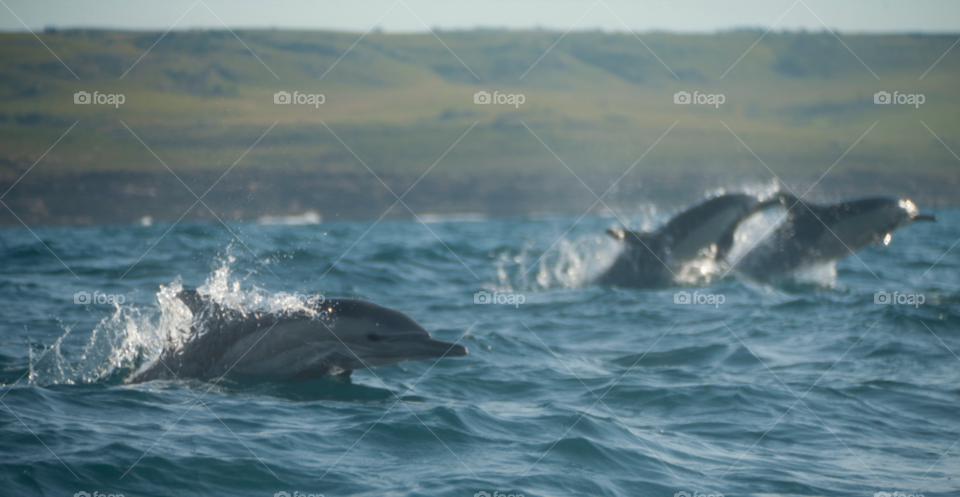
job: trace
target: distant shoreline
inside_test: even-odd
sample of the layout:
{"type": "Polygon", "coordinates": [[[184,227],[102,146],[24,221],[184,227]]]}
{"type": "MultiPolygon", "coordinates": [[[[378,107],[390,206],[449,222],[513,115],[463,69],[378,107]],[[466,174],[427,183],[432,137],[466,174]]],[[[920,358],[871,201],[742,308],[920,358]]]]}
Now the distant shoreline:
{"type": "MultiPolygon", "coordinates": [[[[255,170],[237,170],[224,177],[203,199],[204,207],[171,173],[110,172],[28,175],[2,200],[28,225],[87,225],[136,223],[147,216],[154,222],[193,220],[255,221],[263,216],[290,216],[312,211],[320,214],[324,221],[413,218],[412,214],[399,203],[385,213],[397,200],[376,178],[367,173],[325,173],[255,170]]],[[[403,200],[418,215],[479,215],[490,217],[551,213],[581,215],[589,209],[597,199],[571,175],[524,175],[465,178],[441,174],[426,175],[403,200]]],[[[928,207],[960,205],[960,174],[952,176],[915,175],[900,173],[833,172],[820,181],[806,198],[812,202],[869,194],[895,195],[928,207]]],[[[759,176],[724,179],[718,176],[681,174],[630,174],[603,200],[612,209],[629,211],[651,203],[666,210],[690,204],[719,189],[735,191],[772,185],[772,178],[759,176]]],[[[216,172],[177,172],[183,181],[200,196],[220,177],[216,172]]],[[[382,174],[381,179],[400,196],[419,176],[382,174]]],[[[604,192],[617,177],[593,177],[586,180],[594,192],[604,192]]],[[[785,179],[801,195],[817,178],[785,179]]],[[[0,210],[0,227],[21,226],[21,222],[5,209],[0,210]]],[[[0,181],[2,191],[8,190],[14,181],[0,181]]],[[[601,203],[593,207],[596,215],[606,209],[601,203]]]]}

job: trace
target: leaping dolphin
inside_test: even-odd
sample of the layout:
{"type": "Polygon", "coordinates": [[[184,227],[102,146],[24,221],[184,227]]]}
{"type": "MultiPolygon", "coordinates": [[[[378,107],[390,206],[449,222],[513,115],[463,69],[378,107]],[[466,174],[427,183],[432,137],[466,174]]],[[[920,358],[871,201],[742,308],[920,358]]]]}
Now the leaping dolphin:
{"type": "Polygon", "coordinates": [[[466,355],[468,350],[463,346],[432,339],[427,331],[405,314],[367,301],[350,299],[334,299],[301,311],[280,313],[246,312],[221,305],[193,290],[183,290],[177,296],[192,312],[191,337],[183,346],[166,348],[157,359],[143,367],[129,379],[127,383],[137,383],[159,379],[209,378],[224,375],[282,381],[305,381],[331,374],[348,375],[354,370],[415,360],[466,355]]]}
{"type": "Polygon", "coordinates": [[[779,198],[761,201],[757,197],[745,194],[728,194],[709,199],[678,214],[662,227],[652,232],[642,233],[620,229],[608,230],[607,233],[623,243],[623,248],[614,263],[595,281],[599,284],[626,287],[649,287],[669,284],[682,265],[701,256],[702,250],[711,250],[716,261],[723,259],[733,245],[735,231],[742,220],[764,208],[781,203],[779,198]]]}
{"type": "Polygon", "coordinates": [[[836,261],[872,243],[889,243],[892,231],[918,221],[936,221],[936,215],[920,213],[913,201],[884,196],[872,196],[849,199],[830,205],[818,205],[803,203],[793,195],[779,194],[780,200],[788,209],[786,220],[772,233],[746,254],[736,265],[737,271],[759,280],[768,280],[808,267],[836,261]]]}

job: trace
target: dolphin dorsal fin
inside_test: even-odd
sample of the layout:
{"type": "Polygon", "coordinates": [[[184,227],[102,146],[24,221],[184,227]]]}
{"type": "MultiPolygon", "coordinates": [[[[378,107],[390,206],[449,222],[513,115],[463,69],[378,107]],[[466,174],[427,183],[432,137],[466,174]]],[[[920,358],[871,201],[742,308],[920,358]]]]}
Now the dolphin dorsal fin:
{"type": "Polygon", "coordinates": [[[194,316],[198,316],[207,305],[208,302],[205,300],[197,290],[187,289],[183,289],[177,295],[178,299],[185,304],[194,316]]]}

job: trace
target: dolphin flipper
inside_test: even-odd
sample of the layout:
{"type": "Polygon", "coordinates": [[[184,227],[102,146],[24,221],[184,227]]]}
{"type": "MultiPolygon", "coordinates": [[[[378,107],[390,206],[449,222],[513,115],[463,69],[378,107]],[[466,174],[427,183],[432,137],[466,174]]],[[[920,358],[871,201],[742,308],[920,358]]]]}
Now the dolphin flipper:
{"type": "Polygon", "coordinates": [[[782,205],[787,202],[793,201],[790,205],[798,201],[795,197],[790,196],[787,198],[779,196],[770,199],[758,202],[755,206],[751,208],[726,231],[719,237],[716,243],[716,251],[714,259],[719,261],[725,259],[733,245],[735,240],[735,234],[741,223],[750,216],[771,207],[782,205]]]}
{"type": "Polygon", "coordinates": [[[736,231],[737,225],[735,225],[722,234],[716,244],[716,252],[714,256],[714,260],[719,261],[725,259],[734,243],[734,236],[736,231]]]}

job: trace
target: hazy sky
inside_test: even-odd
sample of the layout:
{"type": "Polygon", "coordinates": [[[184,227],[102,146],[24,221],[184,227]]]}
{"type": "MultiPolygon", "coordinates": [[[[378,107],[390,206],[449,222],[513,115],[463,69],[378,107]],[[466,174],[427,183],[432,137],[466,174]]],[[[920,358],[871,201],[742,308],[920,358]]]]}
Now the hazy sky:
{"type": "Polygon", "coordinates": [[[330,29],[362,32],[374,25],[387,32],[425,31],[425,26],[447,30],[480,27],[522,29],[538,28],[565,31],[573,26],[577,30],[641,31],[660,30],[687,32],[708,32],[744,27],[751,27],[819,31],[824,25],[846,32],[960,32],[960,0],[735,0],[731,1],[681,0],[674,1],[618,0],[295,0],[278,1],[218,0],[0,0],[0,30],[42,29],[47,26],[166,30],[176,23],[175,29],[206,28],[221,29],[225,24],[232,28],[330,29]]]}

